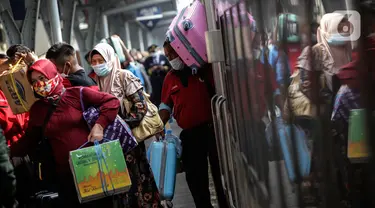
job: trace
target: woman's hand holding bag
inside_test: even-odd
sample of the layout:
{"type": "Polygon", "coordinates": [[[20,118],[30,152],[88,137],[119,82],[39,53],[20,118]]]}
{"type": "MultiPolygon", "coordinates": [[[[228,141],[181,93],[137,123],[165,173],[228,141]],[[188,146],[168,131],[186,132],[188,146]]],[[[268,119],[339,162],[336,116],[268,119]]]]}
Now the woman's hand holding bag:
{"type": "Polygon", "coordinates": [[[104,133],[104,128],[99,124],[95,124],[92,128],[90,133],[88,137],[88,141],[93,142],[97,140],[98,141],[104,140],[103,139],[104,135],[103,131],[104,133]]]}
{"type": "Polygon", "coordinates": [[[100,141],[103,140],[108,141],[119,140],[124,153],[127,153],[138,145],[136,140],[131,131],[128,125],[123,121],[121,117],[117,115],[115,120],[104,129],[101,125],[96,123],[96,122],[100,115],[100,111],[98,108],[92,107],[85,108],[84,103],[82,99],[82,92],[84,88],[82,87],[80,90],[80,100],[83,113],[83,117],[91,130],[90,134],[87,139],[92,142],[96,140],[100,141]]]}

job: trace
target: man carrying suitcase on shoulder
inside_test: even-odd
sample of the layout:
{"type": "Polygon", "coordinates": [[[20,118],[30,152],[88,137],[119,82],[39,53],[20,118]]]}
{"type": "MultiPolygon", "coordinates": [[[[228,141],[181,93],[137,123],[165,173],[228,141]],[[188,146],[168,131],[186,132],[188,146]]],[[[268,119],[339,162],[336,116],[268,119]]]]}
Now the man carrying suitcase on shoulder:
{"type": "Polygon", "coordinates": [[[215,94],[213,84],[213,76],[210,64],[206,67],[199,69],[197,74],[193,75],[192,70],[184,64],[182,60],[171,46],[169,41],[165,41],[164,46],[165,54],[170,62],[173,70],[169,71],[165,78],[163,85],[159,114],[165,124],[169,120],[173,110],[173,116],[177,121],[178,124],[183,130],[180,135],[182,142],[183,149],[182,158],[187,182],[197,208],[212,208],[209,187],[208,164],[207,156],[209,159],[218,200],[220,208],[224,208],[228,207],[220,178],[220,171],[214,131],[212,123],[213,120],[211,112],[211,97],[215,94]]]}

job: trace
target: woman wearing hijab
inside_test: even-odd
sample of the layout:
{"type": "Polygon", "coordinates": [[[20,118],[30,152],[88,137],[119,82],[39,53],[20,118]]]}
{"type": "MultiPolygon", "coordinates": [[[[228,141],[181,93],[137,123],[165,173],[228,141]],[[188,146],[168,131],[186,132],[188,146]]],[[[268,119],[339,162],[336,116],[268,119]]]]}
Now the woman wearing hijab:
{"type": "MultiPolygon", "coordinates": [[[[130,112],[120,112],[121,115],[131,128],[133,128],[139,125],[147,111],[147,105],[143,95],[143,88],[139,79],[133,75],[130,71],[121,69],[120,61],[116,55],[114,49],[108,44],[104,43],[100,43],[95,46],[90,55],[92,67],[97,76],[95,78],[99,86],[99,90],[113,95],[121,101],[127,99],[132,105],[130,112]]],[[[160,202],[159,193],[152,173],[146,155],[145,145],[144,142],[139,142],[138,146],[126,156],[126,160],[132,182],[132,186],[127,195],[126,206],[134,208],[141,207],[161,207],[160,202]]]]}
{"type": "Polygon", "coordinates": [[[319,74],[323,80],[322,87],[329,91],[329,101],[331,101],[332,97],[336,90],[333,81],[333,77],[340,71],[340,67],[350,62],[351,58],[351,49],[350,38],[345,38],[345,33],[349,33],[351,31],[345,31],[345,28],[351,28],[347,26],[350,24],[347,19],[343,14],[335,13],[328,13],[323,16],[320,22],[320,26],[317,31],[317,44],[313,46],[312,50],[313,66],[310,66],[310,61],[308,60],[310,48],[306,46],[298,60],[297,67],[299,71],[303,89],[311,99],[312,98],[310,90],[316,86],[312,86],[311,75],[315,74],[319,74]]]}
{"type": "Polygon", "coordinates": [[[27,71],[27,77],[35,92],[42,98],[34,103],[30,111],[30,120],[24,136],[11,146],[11,152],[12,156],[23,156],[34,151],[38,143],[41,139],[48,138],[48,142],[51,147],[56,169],[59,197],[64,207],[86,207],[90,208],[101,207],[109,207],[112,202],[112,198],[107,198],[84,204],[79,203],[74,183],[69,164],[69,152],[77,149],[87,141],[103,140],[103,130],[109,124],[114,121],[120,106],[118,99],[113,96],[106,93],[96,91],[86,87],[82,91],[82,99],[86,107],[93,106],[100,108],[100,115],[95,125],[91,131],[88,129],[87,124],[82,115],[82,110],[80,100],[80,88],[76,87],[65,89],[62,82],[62,78],[59,74],[54,64],[50,60],[42,59],[35,62],[27,71]],[[44,128],[42,127],[46,121],[47,115],[54,103],[56,106],[44,128]]]}
{"type": "MultiPolygon", "coordinates": [[[[348,132],[350,119],[350,111],[354,109],[363,109],[363,104],[361,101],[361,87],[363,81],[362,76],[372,80],[371,81],[369,92],[373,92],[375,88],[374,85],[375,77],[374,68],[368,66],[369,71],[359,71],[359,62],[357,58],[356,60],[347,64],[342,67],[337,76],[340,81],[341,86],[336,96],[331,119],[332,123],[332,130],[335,148],[335,161],[339,174],[339,180],[341,200],[352,207],[372,207],[369,198],[373,197],[365,193],[371,193],[367,186],[370,182],[367,180],[369,177],[368,173],[367,163],[351,163],[348,158],[347,155],[348,132]]],[[[369,59],[370,60],[375,57],[375,37],[367,37],[365,40],[366,54],[369,59]]],[[[371,103],[374,103],[374,97],[370,95],[371,103]]],[[[370,106],[370,111],[374,111],[375,106],[370,106]]]]}
{"type": "MultiPolygon", "coordinates": [[[[317,39],[318,43],[311,48],[307,47],[304,49],[298,59],[296,67],[297,69],[292,76],[292,82],[288,90],[292,110],[296,116],[316,116],[316,104],[326,107],[331,108],[331,104],[334,96],[338,89],[335,76],[343,65],[349,63],[351,56],[351,48],[350,39],[345,37],[345,29],[348,24],[350,24],[343,14],[335,13],[327,13],[321,18],[320,26],[317,31],[317,39]],[[319,98],[314,97],[312,91],[313,89],[319,91],[319,98]],[[319,83],[311,81],[316,78],[319,78],[319,83]],[[310,50],[312,53],[312,62],[310,62],[310,50]]],[[[285,107],[289,107],[287,101],[285,107]]],[[[283,112],[288,113],[288,109],[283,112]]],[[[289,117],[286,113],[284,117],[289,117]]]]}
{"type": "MultiPolygon", "coordinates": [[[[348,28],[348,20],[344,15],[337,13],[327,13],[322,18],[320,22],[320,26],[317,31],[317,43],[312,48],[306,47],[298,58],[296,70],[292,76],[292,82],[288,89],[288,96],[290,102],[285,102],[285,107],[292,110],[296,119],[295,123],[303,128],[307,135],[313,135],[313,132],[316,132],[315,125],[315,118],[320,115],[317,114],[317,105],[320,105],[320,113],[329,112],[332,110],[333,99],[340,85],[336,82],[337,74],[342,66],[350,62],[351,56],[351,49],[350,38],[345,38],[345,33],[350,33],[344,29],[348,28]],[[319,96],[315,96],[314,92],[319,92],[319,96]],[[289,108],[289,103],[292,105],[289,108]],[[312,80],[319,80],[317,82],[312,80]]],[[[319,203],[320,199],[314,193],[318,186],[318,178],[320,174],[313,164],[311,173],[316,177],[307,178],[304,189],[306,196],[313,205],[319,203]]],[[[321,164],[316,153],[316,148],[312,147],[312,163],[321,164]]],[[[284,118],[289,118],[288,114],[289,110],[284,109],[284,118]]]]}

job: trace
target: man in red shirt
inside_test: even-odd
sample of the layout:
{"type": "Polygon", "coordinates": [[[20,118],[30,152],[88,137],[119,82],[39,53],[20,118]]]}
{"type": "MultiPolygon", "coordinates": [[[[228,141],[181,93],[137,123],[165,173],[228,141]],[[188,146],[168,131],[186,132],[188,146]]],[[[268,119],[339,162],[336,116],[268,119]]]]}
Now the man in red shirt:
{"type": "MultiPolygon", "coordinates": [[[[25,132],[29,118],[29,113],[26,113],[14,115],[3,92],[0,89],[0,125],[6,140],[7,145],[10,146],[23,136],[25,132]]],[[[16,189],[17,189],[16,197],[21,208],[25,203],[29,194],[26,187],[27,187],[31,184],[26,176],[24,175],[28,173],[25,165],[22,163],[23,159],[21,158],[12,158],[14,169],[15,176],[17,177],[16,189]]],[[[6,53],[13,55],[13,60],[15,57],[15,53],[19,53],[20,49],[25,49],[21,46],[17,46],[15,47],[11,47],[6,53]]],[[[8,61],[9,57],[4,54],[0,54],[0,65],[1,65],[8,61]]],[[[4,70],[10,67],[3,68],[5,69],[0,69],[0,73],[4,70]]]]}
{"type": "MultiPolygon", "coordinates": [[[[19,115],[14,115],[3,92],[0,89],[0,125],[4,132],[8,146],[9,146],[14,142],[15,142],[23,135],[24,131],[25,128],[28,121],[28,113],[18,114],[19,115]]],[[[0,64],[2,64],[7,61],[8,61],[9,57],[4,54],[0,54],[0,64]]]]}
{"type": "Polygon", "coordinates": [[[208,165],[207,156],[209,160],[219,204],[221,208],[228,207],[221,182],[218,156],[214,131],[212,123],[211,104],[211,98],[214,94],[213,79],[212,68],[206,67],[199,70],[197,75],[193,75],[191,69],[185,65],[170,45],[170,43],[166,41],[164,45],[165,54],[169,60],[174,70],[169,71],[164,80],[161,99],[161,103],[159,109],[159,113],[164,123],[168,121],[173,110],[173,115],[179,125],[183,130],[180,135],[183,147],[182,159],[186,175],[186,179],[197,208],[208,208],[213,207],[211,203],[209,188],[208,165]]]}

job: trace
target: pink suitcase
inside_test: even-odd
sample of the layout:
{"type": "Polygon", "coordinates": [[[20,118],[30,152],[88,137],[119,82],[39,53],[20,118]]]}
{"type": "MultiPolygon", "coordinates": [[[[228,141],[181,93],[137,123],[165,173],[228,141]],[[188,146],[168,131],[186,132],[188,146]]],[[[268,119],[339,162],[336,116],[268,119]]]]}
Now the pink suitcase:
{"type": "Polygon", "coordinates": [[[173,20],[169,28],[167,33],[167,37],[171,43],[171,45],[186,65],[188,65],[191,69],[196,70],[208,62],[205,37],[205,33],[207,30],[207,25],[204,5],[197,0],[188,6],[181,10],[178,14],[173,20]]]}

